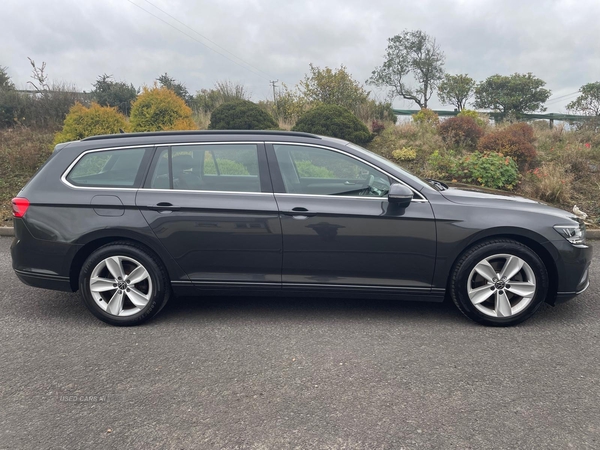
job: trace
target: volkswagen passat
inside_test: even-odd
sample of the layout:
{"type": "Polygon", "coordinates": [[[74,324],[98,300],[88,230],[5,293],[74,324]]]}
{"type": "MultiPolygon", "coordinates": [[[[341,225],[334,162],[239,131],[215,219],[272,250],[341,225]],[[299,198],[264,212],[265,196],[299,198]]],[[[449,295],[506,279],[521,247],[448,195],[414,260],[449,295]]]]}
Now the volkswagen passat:
{"type": "Polygon", "coordinates": [[[430,301],[441,301],[448,295],[466,316],[485,325],[514,325],[530,317],[544,301],[554,305],[586,290],[592,250],[586,243],[584,225],[570,213],[525,198],[468,187],[453,188],[435,180],[423,180],[371,152],[345,141],[304,133],[259,131],[200,131],[107,135],[58,145],[49,160],[13,200],[15,236],[12,246],[13,267],[20,280],[33,287],[80,292],[84,303],[97,318],[114,325],[136,325],[156,315],[172,295],[228,294],[351,296],[430,301]]]}

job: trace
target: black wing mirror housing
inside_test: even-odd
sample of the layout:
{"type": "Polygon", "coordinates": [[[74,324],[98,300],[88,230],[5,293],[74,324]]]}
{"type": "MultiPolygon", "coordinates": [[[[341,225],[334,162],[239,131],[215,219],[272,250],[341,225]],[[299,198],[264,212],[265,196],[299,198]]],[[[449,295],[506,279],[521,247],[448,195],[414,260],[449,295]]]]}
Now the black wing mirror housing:
{"type": "Polygon", "coordinates": [[[388,199],[389,203],[399,207],[405,208],[410,205],[413,198],[413,191],[406,186],[402,184],[397,183],[391,185],[388,194],[388,199]]]}

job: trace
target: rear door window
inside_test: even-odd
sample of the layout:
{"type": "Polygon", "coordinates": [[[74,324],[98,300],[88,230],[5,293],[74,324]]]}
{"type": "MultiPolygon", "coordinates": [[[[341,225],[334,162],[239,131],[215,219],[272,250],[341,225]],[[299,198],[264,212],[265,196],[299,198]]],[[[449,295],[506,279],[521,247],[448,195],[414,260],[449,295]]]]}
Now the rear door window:
{"type": "Polygon", "coordinates": [[[259,172],[258,145],[254,144],[207,144],[202,145],[191,145],[175,146],[161,149],[156,155],[154,168],[151,172],[149,187],[155,189],[196,190],[207,191],[261,192],[261,186],[259,172]]]}
{"type": "Polygon", "coordinates": [[[73,167],[66,177],[67,181],[76,186],[95,187],[135,188],[141,185],[145,171],[147,167],[146,163],[150,156],[151,148],[134,148],[132,149],[124,149],[100,151],[96,151],[85,154],[73,167]]]}

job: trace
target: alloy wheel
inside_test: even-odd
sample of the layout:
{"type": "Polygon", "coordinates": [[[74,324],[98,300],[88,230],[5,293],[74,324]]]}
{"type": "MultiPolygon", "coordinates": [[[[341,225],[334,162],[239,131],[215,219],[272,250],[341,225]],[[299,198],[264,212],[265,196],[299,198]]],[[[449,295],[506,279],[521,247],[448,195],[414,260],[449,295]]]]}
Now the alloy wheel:
{"type": "Polygon", "coordinates": [[[144,266],[134,259],[126,256],[110,256],[96,265],[91,274],[89,282],[90,291],[94,300],[98,306],[108,314],[121,317],[130,316],[143,310],[147,305],[153,294],[153,288],[150,274],[144,266]]]}
{"type": "Polygon", "coordinates": [[[502,318],[515,316],[524,310],[532,301],[536,293],[536,280],[533,270],[527,262],[517,256],[508,254],[496,254],[485,258],[475,265],[469,276],[467,288],[468,296],[471,302],[479,311],[488,316],[502,318]]]}

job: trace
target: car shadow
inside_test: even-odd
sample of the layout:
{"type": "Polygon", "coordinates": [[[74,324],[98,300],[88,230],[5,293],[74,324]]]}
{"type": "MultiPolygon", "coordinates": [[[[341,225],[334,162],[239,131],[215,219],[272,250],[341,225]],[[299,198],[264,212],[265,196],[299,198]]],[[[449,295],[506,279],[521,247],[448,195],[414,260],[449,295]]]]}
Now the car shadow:
{"type": "MultiPolygon", "coordinates": [[[[276,297],[213,296],[209,297],[174,297],[151,323],[161,324],[175,322],[212,321],[237,321],[241,320],[249,322],[298,321],[375,321],[394,320],[398,325],[420,323],[427,325],[453,324],[451,325],[479,326],[461,314],[451,300],[447,299],[442,303],[434,302],[399,301],[387,299],[352,299],[317,297],[276,297]]],[[[556,325],[581,323],[589,314],[589,305],[577,300],[553,307],[544,303],[533,317],[517,327],[551,327],[556,325]]]]}
{"type": "Polygon", "coordinates": [[[370,299],[348,299],[317,297],[258,297],[225,296],[221,297],[179,297],[171,300],[152,322],[177,322],[195,320],[201,318],[211,320],[241,319],[251,321],[256,320],[285,321],[358,320],[379,320],[392,318],[404,321],[445,322],[468,322],[449,300],[442,303],[424,302],[405,302],[392,300],[370,299]]]}
{"type": "MultiPolygon", "coordinates": [[[[162,326],[178,323],[196,324],[217,321],[221,323],[301,322],[344,321],[393,321],[400,326],[409,324],[467,326],[480,326],[462,315],[449,298],[442,303],[428,302],[408,302],[389,299],[355,298],[300,297],[240,296],[215,296],[173,297],[159,314],[144,326],[162,326]]],[[[4,305],[4,316],[22,316],[24,312],[30,317],[66,323],[79,323],[85,326],[107,326],[93,317],[85,307],[78,294],[39,290],[20,285],[20,293],[30,295],[20,295],[21,300],[18,305],[11,302],[4,305]]],[[[518,327],[549,327],[579,324],[585,321],[596,308],[591,293],[586,292],[581,297],[555,307],[544,303],[532,318],[523,323],[518,327]]]]}

